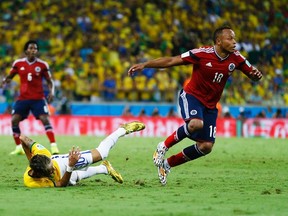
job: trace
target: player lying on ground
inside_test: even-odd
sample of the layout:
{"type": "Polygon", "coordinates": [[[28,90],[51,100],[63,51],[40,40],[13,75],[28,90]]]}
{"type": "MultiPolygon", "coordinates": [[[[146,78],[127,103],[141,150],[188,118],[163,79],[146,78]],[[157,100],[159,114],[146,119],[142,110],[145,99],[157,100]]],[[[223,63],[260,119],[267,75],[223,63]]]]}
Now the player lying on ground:
{"type": "Polygon", "coordinates": [[[135,121],[128,123],[122,125],[102,141],[97,148],[90,150],[80,151],[79,147],[72,147],[68,154],[64,155],[52,155],[45,147],[26,136],[21,135],[20,140],[28,160],[29,160],[29,165],[24,174],[24,185],[28,187],[64,187],[68,185],[74,185],[82,179],[88,178],[97,174],[110,174],[114,180],[120,183],[124,183],[122,177],[117,171],[115,171],[109,161],[104,160],[101,165],[95,166],[89,166],[92,164],[105,159],[108,155],[110,150],[116,143],[119,138],[130,133],[142,130],[145,128],[145,124],[135,121]]]}

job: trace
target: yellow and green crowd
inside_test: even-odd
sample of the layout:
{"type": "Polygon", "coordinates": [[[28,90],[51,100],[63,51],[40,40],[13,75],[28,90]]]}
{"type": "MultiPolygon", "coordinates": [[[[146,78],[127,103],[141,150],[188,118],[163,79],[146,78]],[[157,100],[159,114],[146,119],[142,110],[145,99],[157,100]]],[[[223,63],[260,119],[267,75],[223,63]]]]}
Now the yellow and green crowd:
{"type": "MultiPolygon", "coordinates": [[[[236,33],[238,50],[265,74],[259,85],[251,82],[240,73],[235,72],[229,81],[223,95],[221,103],[232,105],[254,104],[273,105],[288,105],[288,93],[287,89],[288,73],[288,16],[287,1],[259,0],[164,0],[59,0],[2,0],[0,10],[0,56],[1,78],[8,74],[14,60],[22,56],[24,43],[30,39],[38,40],[40,50],[40,58],[48,62],[56,85],[58,99],[65,97],[72,101],[150,101],[173,102],[179,90],[190,76],[192,68],[185,66],[171,68],[163,70],[145,69],[142,74],[132,77],[127,76],[127,71],[130,66],[135,63],[162,56],[178,55],[190,49],[200,46],[213,44],[212,38],[215,28],[224,25],[230,25],[236,33]]],[[[5,101],[13,101],[17,93],[19,79],[14,79],[15,83],[11,84],[10,88],[3,91],[5,101]]]]}

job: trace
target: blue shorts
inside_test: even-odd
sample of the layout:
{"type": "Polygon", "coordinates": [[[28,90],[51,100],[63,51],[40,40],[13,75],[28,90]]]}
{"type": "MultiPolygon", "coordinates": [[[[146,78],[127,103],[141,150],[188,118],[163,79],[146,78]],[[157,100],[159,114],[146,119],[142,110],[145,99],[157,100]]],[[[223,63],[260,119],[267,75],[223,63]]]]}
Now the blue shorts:
{"type": "Polygon", "coordinates": [[[183,90],[181,90],[179,96],[179,103],[182,119],[187,123],[192,119],[199,119],[203,120],[203,129],[202,129],[191,134],[190,139],[197,141],[209,141],[214,143],[215,142],[216,132],[216,121],[218,113],[218,109],[217,108],[211,109],[207,108],[197,99],[193,96],[189,94],[188,94],[183,90]]]}
{"type": "Polygon", "coordinates": [[[31,111],[35,118],[38,119],[40,115],[49,115],[49,112],[47,104],[45,100],[43,99],[39,100],[17,100],[13,106],[12,115],[15,114],[17,114],[21,116],[23,120],[27,118],[30,112],[31,111]]]}

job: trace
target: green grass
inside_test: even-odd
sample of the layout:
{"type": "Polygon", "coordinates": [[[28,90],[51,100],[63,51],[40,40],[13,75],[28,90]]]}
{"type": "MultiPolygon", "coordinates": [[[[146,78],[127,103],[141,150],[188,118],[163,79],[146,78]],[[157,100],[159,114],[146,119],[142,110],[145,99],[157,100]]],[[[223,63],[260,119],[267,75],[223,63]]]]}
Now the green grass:
{"type": "MultiPolygon", "coordinates": [[[[52,216],[93,215],[99,215],[103,216],[110,215],[125,216],[134,215],[165,216],[169,215],[194,216],[268,215],[283,216],[288,214],[288,159],[287,155],[288,149],[287,139],[268,139],[218,138],[214,149],[210,155],[174,168],[169,175],[167,185],[162,187],[158,181],[157,171],[152,162],[152,155],[157,143],[163,139],[159,138],[147,138],[125,137],[120,139],[110,154],[108,158],[116,170],[120,171],[124,179],[124,184],[117,184],[109,176],[99,175],[82,181],[76,187],[58,188],[29,189],[23,186],[22,176],[27,164],[26,156],[8,156],[9,152],[14,149],[13,139],[9,136],[1,136],[0,152],[2,160],[0,168],[0,216],[21,215],[37,216],[46,215],[52,216]]],[[[84,150],[96,147],[103,138],[90,136],[84,137],[58,136],[57,140],[61,151],[66,153],[72,145],[79,146],[84,150]]],[[[177,153],[184,147],[190,145],[191,141],[187,139],[170,149],[167,155],[177,153]]],[[[46,136],[40,137],[31,137],[49,147],[46,136]]]]}

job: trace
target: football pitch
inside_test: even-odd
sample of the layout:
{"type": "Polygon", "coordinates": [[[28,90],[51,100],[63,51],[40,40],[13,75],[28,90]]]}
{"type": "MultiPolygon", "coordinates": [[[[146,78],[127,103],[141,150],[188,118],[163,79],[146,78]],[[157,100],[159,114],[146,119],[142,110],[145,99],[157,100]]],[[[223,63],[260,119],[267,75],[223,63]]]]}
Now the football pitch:
{"type": "MultiPolygon", "coordinates": [[[[162,187],[158,180],[156,167],[152,164],[152,155],[157,144],[163,138],[144,138],[128,136],[119,139],[118,143],[110,152],[108,159],[116,170],[120,172],[125,180],[123,184],[116,183],[108,175],[99,175],[81,181],[77,186],[62,188],[52,188],[32,189],[24,187],[22,177],[27,164],[26,156],[10,156],[9,152],[14,149],[14,142],[11,136],[1,136],[0,152],[1,156],[0,177],[0,215],[35,216],[47,215],[52,216],[97,215],[106,216],[128,216],[132,215],[167,216],[177,215],[186,216],[218,216],[244,215],[283,216],[288,214],[288,143],[286,139],[240,138],[218,138],[211,154],[202,158],[172,169],[168,177],[168,184],[162,187]]],[[[70,136],[57,136],[57,140],[61,153],[66,153],[73,145],[85,150],[97,147],[103,137],[81,136],[76,137],[70,136]]],[[[193,143],[187,139],[167,151],[167,156],[178,152],[183,148],[193,143]]],[[[47,136],[30,137],[49,148],[47,136]]]]}

